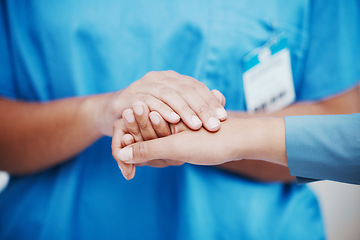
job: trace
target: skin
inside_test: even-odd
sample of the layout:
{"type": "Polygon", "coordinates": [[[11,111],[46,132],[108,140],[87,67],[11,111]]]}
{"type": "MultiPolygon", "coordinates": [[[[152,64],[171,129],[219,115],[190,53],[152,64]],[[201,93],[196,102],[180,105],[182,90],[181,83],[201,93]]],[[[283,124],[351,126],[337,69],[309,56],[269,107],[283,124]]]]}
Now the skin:
{"type": "MultiPolygon", "coordinates": [[[[279,117],[283,120],[283,116],[297,115],[326,114],[347,114],[360,111],[360,105],[359,88],[357,87],[343,93],[316,103],[296,103],[278,112],[269,114],[260,114],[250,115],[245,113],[235,112],[230,113],[231,118],[253,119],[259,117],[279,117]]],[[[263,181],[292,181],[295,179],[290,174],[285,164],[279,164],[275,161],[269,161],[269,159],[254,158],[252,155],[248,155],[249,157],[245,158],[241,156],[242,161],[226,161],[226,163],[219,165],[220,168],[258,180],[263,181]],[[253,161],[253,159],[260,160],[262,161],[253,161]]],[[[114,156],[117,161],[121,161],[118,151],[114,156]]],[[[133,172],[129,172],[127,178],[132,178],[135,170],[133,168],[133,172]]],[[[161,158],[168,158],[173,160],[174,156],[165,155],[161,158]]],[[[163,167],[167,164],[171,165],[171,161],[163,161],[163,167]]],[[[128,143],[138,142],[137,139],[133,139],[128,143]]],[[[135,163],[143,165],[146,164],[151,165],[143,161],[140,163],[135,163]]],[[[145,137],[139,141],[150,140],[145,137]]],[[[223,142],[224,140],[219,138],[217,142],[223,142]]],[[[191,153],[196,152],[196,149],[191,149],[191,153]]],[[[191,138],[189,141],[184,143],[192,143],[191,138]]],[[[131,140],[131,135],[126,137],[131,140]]],[[[188,158],[184,158],[184,161],[188,161],[188,158]]],[[[153,125],[154,129],[159,127],[153,125]]],[[[155,139],[154,135],[151,139],[155,139]]],[[[198,154],[194,154],[195,158],[198,154]]],[[[218,160],[222,160],[221,156],[218,160]]],[[[272,126],[271,129],[275,131],[272,126]]],[[[151,159],[150,162],[155,160],[151,159]]],[[[147,126],[151,126],[148,123],[147,126]]]]}
{"type": "MultiPolygon", "coordinates": [[[[311,102],[295,103],[280,111],[268,114],[260,114],[250,115],[242,113],[231,112],[228,116],[233,117],[279,117],[301,115],[322,115],[345,114],[360,112],[360,88],[357,86],[349,90],[318,102],[311,102]]],[[[246,176],[246,177],[261,181],[275,181],[290,182],[295,180],[295,177],[291,176],[287,167],[265,161],[260,161],[245,160],[239,161],[229,162],[219,166],[221,168],[228,171],[246,176]]]]}
{"type": "MultiPolygon", "coordinates": [[[[135,102],[140,100],[149,106],[149,110],[159,112],[167,122],[176,123],[181,120],[191,129],[196,130],[203,126],[210,131],[217,131],[220,127],[220,120],[226,119],[227,113],[210,90],[202,83],[190,77],[182,75],[172,71],[150,72],[140,79],[136,81],[124,90],[111,93],[78,98],[77,97],[42,103],[31,103],[4,99],[0,98],[0,111],[7,114],[0,114],[0,169],[13,174],[26,174],[40,171],[63,162],[82,151],[102,136],[112,136],[113,132],[122,116],[124,110],[132,107],[135,102]]],[[[134,166],[120,163],[124,167],[132,168],[134,166]]]]}
{"type": "Polygon", "coordinates": [[[219,165],[233,160],[250,159],[248,158],[266,161],[284,166],[287,166],[285,142],[285,130],[283,118],[233,118],[226,121],[222,124],[222,128],[217,133],[211,133],[203,129],[196,131],[190,129],[183,125],[177,126],[178,129],[175,134],[165,137],[152,140],[135,143],[120,150],[119,156],[122,161],[129,164],[140,164],[145,163],[151,160],[163,158],[169,161],[184,161],[192,164],[201,165],[219,165]]]}
{"type": "MultiPolygon", "coordinates": [[[[112,153],[114,158],[118,160],[119,151],[126,146],[135,142],[140,142],[168,136],[185,129],[185,125],[182,121],[177,124],[169,124],[158,112],[154,111],[150,112],[149,106],[142,102],[138,101],[133,104],[132,109],[127,109],[122,113],[122,118],[117,120],[114,125],[112,144],[112,153]]],[[[156,167],[178,166],[184,163],[183,161],[178,161],[162,159],[155,159],[143,163],[134,165],[132,164],[125,164],[121,161],[118,161],[119,167],[124,177],[129,180],[133,178],[135,173],[135,166],[142,166],[146,165],[156,167]]],[[[218,90],[213,90],[212,94],[223,107],[225,104],[225,98],[218,90]]]]}

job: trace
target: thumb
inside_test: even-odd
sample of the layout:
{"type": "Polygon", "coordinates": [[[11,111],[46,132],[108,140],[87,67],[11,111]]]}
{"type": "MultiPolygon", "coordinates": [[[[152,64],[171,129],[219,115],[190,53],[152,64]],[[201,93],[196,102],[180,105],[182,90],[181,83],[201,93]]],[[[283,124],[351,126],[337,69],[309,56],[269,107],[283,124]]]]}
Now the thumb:
{"type": "Polygon", "coordinates": [[[172,145],[167,136],[163,138],[160,138],[152,140],[140,142],[135,143],[124,148],[119,151],[118,158],[123,162],[127,164],[138,164],[150,161],[156,159],[171,159],[170,154],[173,148],[170,146],[172,145]]]}

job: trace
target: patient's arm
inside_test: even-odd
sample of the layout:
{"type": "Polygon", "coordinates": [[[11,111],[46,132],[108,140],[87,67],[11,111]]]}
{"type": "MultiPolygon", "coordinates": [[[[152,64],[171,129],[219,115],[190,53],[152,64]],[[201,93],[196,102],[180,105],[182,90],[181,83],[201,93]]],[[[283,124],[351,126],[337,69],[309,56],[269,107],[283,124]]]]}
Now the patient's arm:
{"type": "MultiPolygon", "coordinates": [[[[229,117],[247,118],[267,116],[278,117],[297,115],[315,115],[346,114],[355,113],[360,111],[360,102],[359,87],[354,87],[353,89],[338,95],[319,102],[310,102],[296,103],[287,107],[280,111],[269,114],[256,114],[252,115],[242,112],[230,112],[229,117]]],[[[251,161],[246,160],[242,161],[231,162],[218,166],[222,169],[260,181],[291,181],[295,179],[289,172],[287,168],[282,166],[262,161],[251,161]]]]}
{"type": "MultiPolygon", "coordinates": [[[[176,133],[166,137],[141,142],[137,142],[120,150],[119,153],[119,162],[130,164],[140,164],[159,159],[168,159],[167,162],[176,161],[183,161],[197,165],[218,165],[226,162],[248,158],[267,161],[282,165],[287,166],[285,150],[285,132],[284,119],[280,117],[276,118],[256,118],[252,119],[244,118],[237,118],[229,119],[222,123],[222,127],[218,132],[214,133],[207,131],[203,128],[197,131],[191,130],[181,123],[176,125],[176,133]]],[[[133,178],[132,174],[128,179],[133,178]]]]}

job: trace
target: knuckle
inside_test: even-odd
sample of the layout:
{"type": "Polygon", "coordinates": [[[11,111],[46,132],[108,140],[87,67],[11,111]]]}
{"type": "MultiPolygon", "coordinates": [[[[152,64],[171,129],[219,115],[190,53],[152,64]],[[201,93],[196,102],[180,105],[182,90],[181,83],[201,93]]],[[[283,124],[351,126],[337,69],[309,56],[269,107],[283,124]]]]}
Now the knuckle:
{"type": "Polygon", "coordinates": [[[159,95],[162,96],[167,96],[171,94],[172,93],[172,89],[168,88],[170,87],[161,86],[160,88],[159,86],[157,90],[159,95]]]}
{"type": "Polygon", "coordinates": [[[189,111],[190,109],[190,107],[186,104],[182,104],[184,105],[181,105],[180,109],[183,111],[189,111]]]}
{"type": "Polygon", "coordinates": [[[142,122],[144,121],[140,122],[139,121],[138,125],[140,129],[146,129],[150,127],[150,123],[148,121],[142,122]]]}
{"type": "Polygon", "coordinates": [[[136,127],[132,127],[134,128],[129,129],[129,131],[132,135],[136,136],[140,135],[140,130],[136,127]]]}
{"type": "Polygon", "coordinates": [[[207,113],[209,111],[209,107],[202,105],[204,106],[201,106],[197,109],[197,113],[202,114],[207,113]]]}
{"type": "Polygon", "coordinates": [[[170,125],[170,130],[171,134],[175,134],[178,133],[177,130],[177,125],[173,124],[170,125]]]}
{"type": "Polygon", "coordinates": [[[165,137],[170,135],[171,134],[171,130],[168,124],[161,126],[156,128],[155,130],[159,138],[160,137],[165,137]]]}
{"type": "Polygon", "coordinates": [[[146,158],[149,154],[150,150],[149,151],[149,146],[147,142],[141,142],[141,144],[136,145],[137,147],[136,152],[138,153],[138,157],[142,158],[146,158]]]}
{"type": "Polygon", "coordinates": [[[143,76],[146,78],[150,78],[152,77],[157,73],[155,71],[151,71],[147,73],[143,76]]]}
{"type": "Polygon", "coordinates": [[[180,133],[186,130],[187,128],[183,122],[180,122],[176,124],[171,124],[170,127],[171,134],[175,134],[180,133]]]}
{"type": "Polygon", "coordinates": [[[172,83],[179,81],[174,77],[170,76],[166,76],[162,78],[162,82],[165,82],[167,85],[172,84],[174,84],[172,83]]]}
{"type": "Polygon", "coordinates": [[[209,98],[208,97],[207,102],[212,108],[217,108],[222,106],[218,100],[213,98],[209,98]]]}
{"type": "Polygon", "coordinates": [[[207,87],[204,83],[197,80],[194,80],[195,82],[196,87],[201,88],[207,89],[207,87]]]}
{"type": "Polygon", "coordinates": [[[182,93],[188,93],[193,90],[193,87],[191,85],[187,84],[181,84],[179,87],[179,91],[182,93]]]}
{"type": "Polygon", "coordinates": [[[178,74],[173,70],[168,70],[165,72],[171,75],[173,75],[178,74]]]}
{"type": "Polygon", "coordinates": [[[139,94],[133,102],[133,103],[138,102],[142,102],[146,104],[149,100],[150,102],[151,97],[149,95],[145,94],[139,94]]]}
{"type": "Polygon", "coordinates": [[[115,130],[121,128],[122,122],[120,119],[119,119],[115,120],[115,121],[113,125],[113,130],[115,130]]]}

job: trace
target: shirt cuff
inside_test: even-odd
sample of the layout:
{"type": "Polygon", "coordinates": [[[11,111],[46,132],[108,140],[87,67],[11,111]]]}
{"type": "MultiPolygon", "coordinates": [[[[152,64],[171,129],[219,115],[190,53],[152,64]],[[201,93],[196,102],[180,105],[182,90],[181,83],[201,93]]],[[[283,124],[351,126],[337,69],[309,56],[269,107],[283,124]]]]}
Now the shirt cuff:
{"type": "Polygon", "coordinates": [[[318,116],[297,116],[285,117],[286,147],[286,152],[290,174],[297,177],[298,183],[304,183],[315,180],[331,180],[350,183],[360,184],[360,114],[350,114],[348,115],[318,116]]]}

